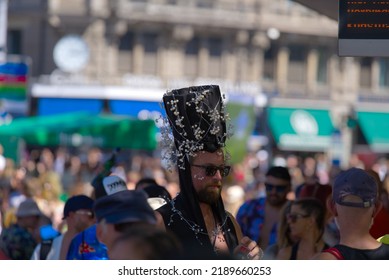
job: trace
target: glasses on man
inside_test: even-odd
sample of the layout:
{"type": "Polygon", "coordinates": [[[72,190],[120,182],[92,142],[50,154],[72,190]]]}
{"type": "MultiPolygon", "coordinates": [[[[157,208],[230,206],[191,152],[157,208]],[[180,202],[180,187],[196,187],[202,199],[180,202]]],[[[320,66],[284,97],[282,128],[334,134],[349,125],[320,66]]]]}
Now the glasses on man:
{"type": "Polygon", "coordinates": [[[231,166],[224,165],[224,166],[203,165],[196,165],[192,164],[192,166],[198,167],[204,169],[205,171],[205,175],[211,177],[215,175],[217,171],[219,171],[222,177],[227,177],[231,169],[231,166]]]}
{"type": "Polygon", "coordinates": [[[302,218],[306,218],[310,216],[311,215],[306,215],[299,213],[290,213],[286,215],[287,219],[291,221],[292,223],[296,223],[297,221],[298,220],[302,218]]]}
{"type": "Polygon", "coordinates": [[[94,216],[93,212],[84,210],[78,210],[74,212],[77,214],[82,215],[86,215],[93,218],[94,216]]]}
{"type": "Polygon", "coordinates": [[[267,192],[271,192],[273,189],[274,188],[275,188],[277,193],[281,193],[286,191],[287,187],[286,185],[274,185],[269,183],[265,183],[266,190],[267,192]]]}

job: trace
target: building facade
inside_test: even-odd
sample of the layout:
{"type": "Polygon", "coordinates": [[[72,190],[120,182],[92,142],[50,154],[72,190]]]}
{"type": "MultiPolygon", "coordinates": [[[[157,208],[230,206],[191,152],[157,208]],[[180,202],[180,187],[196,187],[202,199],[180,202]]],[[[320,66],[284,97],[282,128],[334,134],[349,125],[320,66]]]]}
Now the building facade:
{"type": "MultiPolygon", "coordinates": [[[[318,129],[300,130],[303,136],[293,148],[279,143],[282,135],[276,141],[282,149],[305,149],[304,141],[317,138],[306,138],[305,133],[325,137],[323,146],[307,150],[322,151],[330,149],[333,142],[332,130],[341,132],[342,146],[337,156],[346,165],[351,153],[358,147],[357,132],[348,122],[355,118],[359,108],[373,112],[383,110],[382,104],[388,101],[389,75],[389,60],[382,58],[354,58],[337,56],[337,22],[290,0],[76,0],[14,0],[9,2],[8,25],[8,53],[28,55],[32,60],[30,75],[32,101],[31,114],[39,113],[37,98],[129,99],[134,95],[144,94],[146,99],[154,95],[158,97],[168,89],[206,83],[218,83],[224,92],[250,95],[258,98],[258,107],[263,111],[279,108],[324,110],[330,116],[332,123],[321,136],[320,120],[315,119],[318,129]],[[79,35],[88,46],[87,62],[80,70],[67,72],[57,66],[53,54],[57,41],[69,34],[79,35]]],[[[270,129],[274,136],[278,128],[270,129]]],[[[386,152],[387,146],[376,152],[386,152]]]]}

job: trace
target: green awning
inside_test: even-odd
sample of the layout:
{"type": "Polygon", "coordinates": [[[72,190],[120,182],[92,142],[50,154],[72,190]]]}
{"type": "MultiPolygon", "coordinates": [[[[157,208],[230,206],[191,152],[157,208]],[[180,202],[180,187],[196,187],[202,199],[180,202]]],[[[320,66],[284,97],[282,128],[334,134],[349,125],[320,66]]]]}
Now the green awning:
{"type": "Polygon", "coordinates": [[[320,109],[305,109],[295,108],[273,107],[268,107],[268,122],[270,129],[277,144],[281,150],[312,151],[325,151],[330,147],[332,132],[333,134],[334,128],[328,110],[320,109]]]}
{"type": "Polygon", "coordinates": [[[117,116],[109,115],[95,115],[87,113],[72,113],[59,115],[22,118],[13,120],[10,124],[0,126],[0,139],[6,137],[23,139],[27,144],[45,146],[78,146],[83,145],[96,146],[104,148],[113,148],[117,147],[130,149],[149,150],[154,150],[157,144],[156,137],[156,127],[154,121],[150,120],[140,120],[117,116]]]}
{"type": "Polygon", "coordinates": [[[359,125],[371,149],[376,152],[389,152],[389,113],[377,112],[357,112],[357,116],[359,125]]]}

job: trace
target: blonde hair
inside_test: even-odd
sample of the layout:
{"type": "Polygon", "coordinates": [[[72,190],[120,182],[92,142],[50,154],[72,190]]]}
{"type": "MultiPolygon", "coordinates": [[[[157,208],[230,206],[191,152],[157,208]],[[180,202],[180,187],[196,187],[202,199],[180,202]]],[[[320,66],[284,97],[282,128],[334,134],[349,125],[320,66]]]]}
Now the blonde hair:
{"type": "Polygon", "coordinates": [[[282,208],[280,212],[279,223],[278,222],[277,235],[277,240],[278,248],[280,249],[286,247],[291,246],[294,242],[290,234],[290,230],[289,226],[287,222],[287,215],[290,211],[292,203],[292,201],[288,200],[282,208]]]}

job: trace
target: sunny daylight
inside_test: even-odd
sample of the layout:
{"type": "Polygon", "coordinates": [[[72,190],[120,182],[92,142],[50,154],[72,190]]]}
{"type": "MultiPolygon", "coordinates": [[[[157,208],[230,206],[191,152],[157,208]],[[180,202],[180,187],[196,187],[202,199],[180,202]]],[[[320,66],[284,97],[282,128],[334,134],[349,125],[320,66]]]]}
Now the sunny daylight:
{"type": "Polygon", "coordinates": [[[329,260],[382,260],[389,260],[389,43],[388,22],[389,1],[305,0],[0,0],[0,260],[6,270],[13,269],[14,261],[24,260],[23,267],[36,270],[45,263],[33,260],[63,260],[63,276],[74,277],[82,260],[101,260],[97,277],[150,276],[149,280],[174,276],[197,280],[231,275],[235,279],[254,277],[277,277],[292,270],[301,271],[303,279],[330,263],[326,273],[347,268],[329,260]],[[289,260],[315,261],[305,270],[289,260]],[[112,270],[117,275],[105,275],[112,270]]]}

